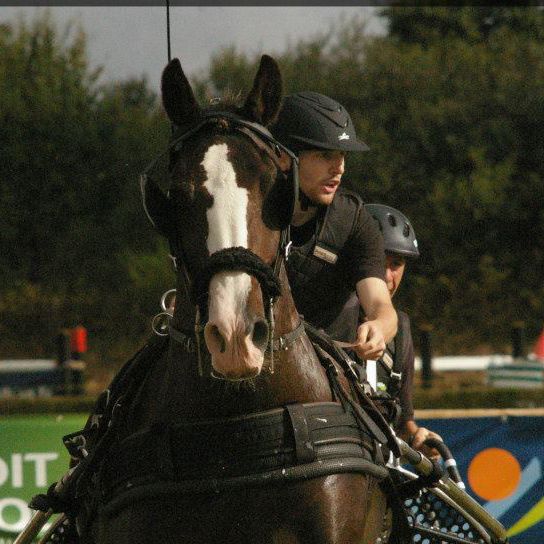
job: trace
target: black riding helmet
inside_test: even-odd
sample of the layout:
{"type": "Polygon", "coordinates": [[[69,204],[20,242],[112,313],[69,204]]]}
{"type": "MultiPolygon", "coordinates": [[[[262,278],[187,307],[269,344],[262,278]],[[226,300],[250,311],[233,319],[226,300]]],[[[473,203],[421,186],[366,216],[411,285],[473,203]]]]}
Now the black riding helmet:
{"type": "Polygon", "coordinates": [[[305,150],[318,148],[323,149],[349,151],[365,151],[369,149],[367,145],[357,139],[353,123],[348,113],[342,105],[328,97],[319,93],[306,91],[286,96],[277,121],[271,130],[275,138],[295,153],[305,150]]]}
{"type": "Polygon", "coordinates": [[[366,204],[365,207],[378,223],[384,239],[384,248],[386,252],[400,255],[407,258],[415,258],[419,257],[418,243],[415,232],[410,222],[406,216],[399,211],[389,206],[378,204],[366,204]]]}

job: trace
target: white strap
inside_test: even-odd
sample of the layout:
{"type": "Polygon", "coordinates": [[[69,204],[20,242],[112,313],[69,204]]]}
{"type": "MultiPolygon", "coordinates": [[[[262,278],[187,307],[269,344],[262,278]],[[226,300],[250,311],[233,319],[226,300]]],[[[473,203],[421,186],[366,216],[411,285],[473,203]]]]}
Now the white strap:
{"type": "Polygon", "coordinates": [[[377,389],[377,368],[375,360],[366,360],[366,374],[367,380],[375,392],[377,389]]]}

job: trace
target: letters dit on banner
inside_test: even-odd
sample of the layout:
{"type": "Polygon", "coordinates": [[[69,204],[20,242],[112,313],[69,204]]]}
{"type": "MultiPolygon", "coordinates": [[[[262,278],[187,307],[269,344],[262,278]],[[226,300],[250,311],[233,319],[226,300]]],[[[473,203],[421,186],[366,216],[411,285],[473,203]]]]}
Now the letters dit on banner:
{"type": "MultiPolygon", "coordinates": [[[[496,517],[509,531],[511,544],[542,544],[544,540],[544,417],[494,417],[441,419],[421,419],[420,424],[438,432],[449,446],[457,461],[468,492],[496,517]]],[[[68,466],[68,455],[62,444],[62,436],[82,428],[86,419],[85,415],[16,416],[0,419],[0,544],[10,544],[32,515],[27,506],[29,499],[37,493],[45,493],[49,485],[63,475],[68,466]]]]}
{"type": "Polygon", "coordinates": [[[65,473],[68,467],[69,457],[62,443],[62,436],[82,428],[86,420],[86,415],[64,415],[14,416],[0,419],[0,544],[10,544],[27,523],[33,512],[28,509],[27,504],[31,497],[38,493],[45,493],[50,484],[54,482],[65,473]]]}

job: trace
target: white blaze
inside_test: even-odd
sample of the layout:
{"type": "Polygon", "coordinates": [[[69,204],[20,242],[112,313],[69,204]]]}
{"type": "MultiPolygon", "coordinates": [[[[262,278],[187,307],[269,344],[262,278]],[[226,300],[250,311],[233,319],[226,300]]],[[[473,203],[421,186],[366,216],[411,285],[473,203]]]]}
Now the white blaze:
{"type": "MultiPolygon", "coordinates": [[[[204,186],[213,198],[213,206],[207,210],[208,233],[207,244],[210,255],[219,250],[230,247],[242,246],[247,248],[248,244],[247,212],[248,200],[248,191],[238,186],[236,180],[236,174],[231,164],[228,160],[228,146],[224,144],[217,144],[210,147],[205,153],[202,165],[206,173],[206,179],[204,186]]],[[[210,283],[210,321],[216,312],[227,313],[234,317],[245,307],[251,284],[250,276],[241,272],[227,272],[217,274],[210,283]]]]}

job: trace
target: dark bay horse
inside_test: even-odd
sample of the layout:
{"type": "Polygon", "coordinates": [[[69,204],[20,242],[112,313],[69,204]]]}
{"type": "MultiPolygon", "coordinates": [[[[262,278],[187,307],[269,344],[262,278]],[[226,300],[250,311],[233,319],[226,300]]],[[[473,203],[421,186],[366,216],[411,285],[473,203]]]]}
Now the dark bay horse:
{"type": "Polygon", "coordinates": [[[221,102],[202,110],[177,59],[170,62],[162,75],[162,102],[175,131],[168,149],[170,188],[165,195],[149,176],[143,180],[145,210],[158,230],[168,238],[177,265],[177,299],[165,355],[154,360],[142,378],[135,395],[120,407],[115,440],[101,464],[94,520],[85,526],[83,541],[105,543],[296,543],[359,544],[376,542],[385,509],[385,496],[379,487],[380,469],[372,470],[374,445],[360,445],[363,432],[343,423],[335,424],[350,436],[340,445],[325,427],[346,417],[324,369],[303,328],[289,289],[284,264],[288,226],[297,193],[295,159],[277,146],[265,127],[273,123],[281,105],[282,79],[274,59],[263,56],[253,87],[242,106],[221,102]],[[370,469],[361,471],[359,461],[370,469]]]}

